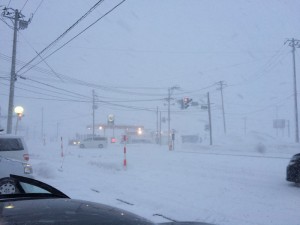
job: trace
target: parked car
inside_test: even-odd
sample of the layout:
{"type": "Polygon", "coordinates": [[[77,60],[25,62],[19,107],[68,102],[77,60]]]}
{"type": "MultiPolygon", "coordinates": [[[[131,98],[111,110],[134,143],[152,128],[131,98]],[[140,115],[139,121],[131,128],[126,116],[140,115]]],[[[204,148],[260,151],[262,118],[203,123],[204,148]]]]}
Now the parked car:
{"type": "Polygon", "coordinates": [[[31,166],[29,163],[13,159],[7,158],[0,156],[0,178],[7,177],[11,174],[14,174],[23,176],[32,177],[32,175],[33,171],[31,166]]]}
{"type": "Polygon", "coordinates": [[[85,139],[84,140],[80,142],[79,147],[82,148],[106,148],[108,143],[108,141],[106,137],[96,137],[92,138],[93,137],[85,139]]]}
{"type": "MultiPolygon", "coordinates": [[[[36,225],[53,224],[75,225],[88,224],[117,224],[138,224],[142,225],[155,224],[144,218],[124,210],[98,203],[81,200],[70,199],[67,195],[53,187],[40,181],[21,176],[11,175],[8,177],[0,179],[0,224],[12,225],[19,224],[32,224],[36,225]]],[[[166,225],[173,224],[181,225],[179,224],[209,225],[209,224],[198,222],[172,222],[170,223],[162,223],[166,225]]]]}
{"type": "Polygon", "coordinates": [[[291,158],[291,159],[288,166],[287,165],[286,176],[286,180],[292,182],[294,182],[300,184],[300,153],[299,153],[295,155],[291,158]]]}
{"type": "Polygon", "coordinates": [[[29,159],[29,155],[27,146],[23,138],[24,137],[14,135],[2,134],[0,134],[0,156],[2,156],[8,158],[14,159],[22,161],[28,161],[29,159]]]}

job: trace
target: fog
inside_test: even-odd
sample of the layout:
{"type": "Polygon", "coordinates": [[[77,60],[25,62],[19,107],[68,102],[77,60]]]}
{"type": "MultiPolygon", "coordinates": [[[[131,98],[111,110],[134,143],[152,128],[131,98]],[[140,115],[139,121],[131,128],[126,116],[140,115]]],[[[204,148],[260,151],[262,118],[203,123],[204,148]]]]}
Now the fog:
{"type": "MultiPolygon", "coordinates": [[[[231,0],[127,0],[84,32],[65,45],[70,40],[122,1],[111,0],[103,2],[84,19],[54,45],[41,55],[45,60],[29,70],[30,66],[22,67],[63,33],[98,1],[30,1],[2,0],[0,5],[20,10],[27,20],[34,14],[28,28],[18,32],[17,53],[17,80],[15,84],[14,106],[20,105],[24,107],[24,116],[19,125],[19,133],[31,138],[41,137],[43,132],[47,139],[61,137],[70,138],[77,134],[92,133],[86,127],[92,124],[92,113],[93,89],[97,108],[95,112],[95,123],[106,124],[109,113],[115,115],[115,125],[142,125],[148,129],[156,130],[157,122],[157,108],[163,118],[167,118],[167,105],[168,89],[177,86],[171,96],[171,128],[182,134],[198,134],[203,137],[209,134],[204,128],[208,121],[208,112],[200,108],[207,103],[207,93],[210,93],[212,112],[212,129],[214,137],[224,135],[221,94],[219,82],[224,81],[223,92],[227,135],[245,136],[254,132],[293,142],[295,141],[292,49],[286,41],[293,38],[299,39],[300,1],[268,0],[261,1],[231,0]],[[177,102],[185,97],[191,98],[200,105],[182,110],[177,102]],[[280,130],[274,130],[273,119],[282,119],[290,123],[290,136],[287,128],[280,130]]],[[[9,84],[13,39],[12,21],[3,17],[0,23],[0,97],[1,117],[0,124],[5,130],[8,107],[9,84]]],[[[296,67],[299,67],[299,53],[297,48],[296,53],[296,67]]],[[[167,123],[162,123],[162,129],[167,131],[167,123]]],[[[38,57],[31,65],[38,63],[42,59],[38,57]]],[[[14,117],[13,128],[17,121],[14,117]]]]}

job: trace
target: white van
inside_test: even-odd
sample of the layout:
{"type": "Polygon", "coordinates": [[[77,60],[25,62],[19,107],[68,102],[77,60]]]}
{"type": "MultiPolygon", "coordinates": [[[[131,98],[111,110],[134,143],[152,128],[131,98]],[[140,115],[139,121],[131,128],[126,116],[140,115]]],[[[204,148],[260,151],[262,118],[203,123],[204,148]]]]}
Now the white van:
{"type": "Polygon", "coordinates": [[[106,137],[96,137],[92,138],[93,137],[85,139],[82,141],[80,141],[79,147],[82,148],[106,148],[108,143],[108,141],[106,137]]]}
{"type": "Polygon", "coordinates": [[[25,162],[29,160],[29,155],[28,150],[26,144],[24,140],[21,136],[12,135],[8,134],[0,134],[0,156],[7,158],[15,159],[21,161],[25,162]]]}

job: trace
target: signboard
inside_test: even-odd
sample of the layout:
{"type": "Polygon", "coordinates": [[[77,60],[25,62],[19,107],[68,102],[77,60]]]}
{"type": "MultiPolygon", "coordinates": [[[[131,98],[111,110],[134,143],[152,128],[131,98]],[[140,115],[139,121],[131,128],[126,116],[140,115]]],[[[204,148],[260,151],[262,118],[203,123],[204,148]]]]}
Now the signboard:
{"type": "Polygon", "coordinates": [[[108,124],[113,125],[114,123],[114,115],[113,114],[109,114],[108,117],[108,124]]]}
{"type": "Polygon", "coordinates": [[[284,129],[285,127],[285,120],[283,119],[275,119],[277,120],[273,120],[273,128],[278,129],[284,129]]]}
{"type": "Polygon", "coordinates": [[[208,105],[201,105],[201,109],[204,110],[208,110],[208,105]]]}
{"type": "Polygon", "coordinates": [[[204,127],[205,132],[206,131],[207,131],[211,130],[209,129],[209,127],[210,129],[209,124],[206,124],[204,127]]]}

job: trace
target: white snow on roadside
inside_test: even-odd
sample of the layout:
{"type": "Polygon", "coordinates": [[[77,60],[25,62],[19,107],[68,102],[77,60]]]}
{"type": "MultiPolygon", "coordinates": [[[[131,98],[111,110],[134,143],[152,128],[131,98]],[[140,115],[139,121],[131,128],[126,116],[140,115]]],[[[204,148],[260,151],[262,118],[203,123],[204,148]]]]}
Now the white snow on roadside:
{"type": "Polygon", "coordinates": [[[251,140],[247,144],[243,141],[233,137],[229,137],[218,145],[210,146],[202,144],[192,145],[185,145],[177,144],[174,151],[170,151],[167,147],[151,144],[143,144],[127,145],[127,168],[123,168],[124,146],[120,144],[110,145],[105,149],[82,149],[64,144],[62,157],[61,143],[56,142],[43,145],[33,141],[29,142],[31,157],[30,162],[33,166],[35,178],[54,186],[73,198],[102,203],[121,208],[145,217],[155,222],[165,222],[169,220],[154,214],[159,214],[177,221],[197,221],[228,225],[238,224],[251,225],[269,224],[276,225],[288,224],[293,225],[299,225],[300,193],[300,188],[291,183],[285,181],[285,171],[291,156],[299,152],[299,145],[282,143],[273,140],[269,142],[267,139],[253,135],[256,141],[251,140]]]}

